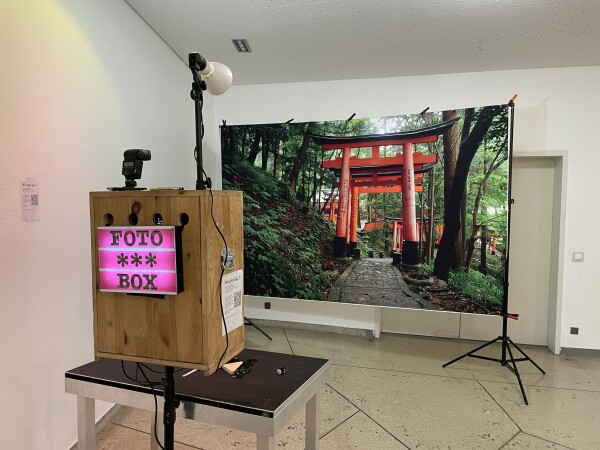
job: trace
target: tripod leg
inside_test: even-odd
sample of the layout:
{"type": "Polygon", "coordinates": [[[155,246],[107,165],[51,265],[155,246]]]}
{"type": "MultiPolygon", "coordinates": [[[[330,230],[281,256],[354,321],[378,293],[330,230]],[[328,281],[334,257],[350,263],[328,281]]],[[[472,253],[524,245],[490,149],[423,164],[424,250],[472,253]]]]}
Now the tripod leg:
{"type": "Polygon", "coordinates": [[[510,346],[507,341],[507,343],[506,347],[510,356],[510,363],[513,364],[511,368],[517,379],[520,387],[525,404],[528,405],[528,400],[526,396],[520,375],[517,368],[517,365],[514,359],[510,346]]]}
{"type": "Polygon", "coordinates": [[[537,364],[522,350],[509,338],[508,337],[508,341],[526,358],[543,374],[545,374],[545,371],[537,364]]]}
{"type": "Polygon", "coordinates": [[[456,358],[449,362],[444,364],[442,367],[446,367],[466,357],[470,356],[480,350],[502,339],[501,335],[500,337],[499,337],[480,346],[471,351],[456,358]]]}
{"type": "Polygon", "coordinates": [[[272,341],[272,337],[271,337],[263,330],[255,324],[249,319],[244,316],[244,319],[247,325],[250,325],[256,329],[266,337],[270,340],[272,341]]]}

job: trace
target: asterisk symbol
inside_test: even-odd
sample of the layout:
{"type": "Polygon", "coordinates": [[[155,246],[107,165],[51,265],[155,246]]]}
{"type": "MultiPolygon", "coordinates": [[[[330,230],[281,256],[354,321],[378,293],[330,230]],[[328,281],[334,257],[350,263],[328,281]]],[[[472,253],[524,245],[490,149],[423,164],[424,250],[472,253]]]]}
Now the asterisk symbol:
{"type": "Polygon", "coordinates": [[[156,264],[157,264],[157,257],[151,253],[149,253],[146,257],[146,264],[152,267],[156,264]]]}
{"type": "Polygon", "coordinates": [[[132,258],[131,263],[135,265],[137,267],[142,264],[142,256],[136,253],[135,252],[132,256],[132,258]]]}
{"type": "Polygon", "coordinates": [[[117,264],[119,264],[123,267],[126,265],[128,265],[128,256],[127,256],[122,253],[119,255],[117,255],[117,264]]]}

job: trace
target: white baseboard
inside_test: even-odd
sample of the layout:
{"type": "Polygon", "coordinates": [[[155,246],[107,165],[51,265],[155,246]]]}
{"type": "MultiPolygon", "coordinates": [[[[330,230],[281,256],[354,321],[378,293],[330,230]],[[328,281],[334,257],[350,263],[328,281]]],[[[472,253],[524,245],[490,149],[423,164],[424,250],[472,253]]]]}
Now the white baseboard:
{"type": "Polygon", "coordinates": [[[248,318],[268,321],[314,325],[335,329],[350,329],[362,331],[379,338],[381,332],[391,333],[466,339],[487,341],[496,337],[502,332],[502,322],[500,316],[491,316],[443,311],[410,309],[309,300],[251,296],[246,295],[245,300],[245,314],[248,318]]]}

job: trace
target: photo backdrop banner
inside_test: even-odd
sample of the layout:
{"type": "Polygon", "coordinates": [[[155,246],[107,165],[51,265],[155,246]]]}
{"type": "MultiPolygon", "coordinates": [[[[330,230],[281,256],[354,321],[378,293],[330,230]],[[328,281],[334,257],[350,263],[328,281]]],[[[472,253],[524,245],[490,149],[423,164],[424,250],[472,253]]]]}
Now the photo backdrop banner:
{"type": "Polygon", "coordinates": [[[222,125],[221,130],[223,188],[244,191],[244,226],[245,290],[248,295],[305,299],[488,314],[496,314],[502,307],[508,220],[509,157],[508,146],[508,110],[506,104],[417,114],[320,122],[237,125],[222,125]]]}

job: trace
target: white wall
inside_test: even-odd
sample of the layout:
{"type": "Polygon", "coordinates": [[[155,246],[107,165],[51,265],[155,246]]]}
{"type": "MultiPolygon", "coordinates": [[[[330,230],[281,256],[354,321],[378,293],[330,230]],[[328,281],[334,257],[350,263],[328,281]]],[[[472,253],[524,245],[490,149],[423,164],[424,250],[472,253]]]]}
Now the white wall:
{"type": "Polygon", "coordinates": [[[563,285],[557,295],[562,301],[560,347],[600,349],[600,329],[597,325],[600,309],[595,280],[599,269],[600,244],[595,225],[600,219],[600,212],[595,206],[599,198],[596,173],[600,164],[600,153],[597,149],[597,107],[600,103],[600,67],[504,71],[364,80],[241,86],[234,86],[226,95],[217,99],[216,120],[226,119],[228,124],[283,122],[291,118],[298,122],[305,121],[345,119],[355,112],[358,118],[421,112],[427,106],[433,111],[455,108],[505,103],[516,93],[515,153],[568,152],[567,199],[563,285]],[[571,261],[572,251],[585,251],[585,263],[575,263],[571,261]],[[579,336],[568,334],[571,326],[579,327],[579,336]]]}
{"type": "MultiPolygon", "coordinates": [[[[195,170],[193,162],[194,128],[194,107],[189,95],[192,78],[187,67],[122,0],[23,0],[0,2],[0,232],[0,396],[3,406],[0,413],[0,448],[13,450],[66,449],[76,441],[76,398],[64,393],[64,371],[93,360],[93,343],[88,192],[123,185],[121,172],[122,152],[129,148],[150,148],[153,160],[145,163],[141,186],[195,186],[195,170]],[[38,179],[40,187],[40,221],[32,223],[21,222],[19,180],[29,177],[38,179]]],[[[205,99],[206,128],[214,129],[214,101],[205,99]]],[[[110,405],[102,404],[99,409],[104,412],[110,405]]]]}

